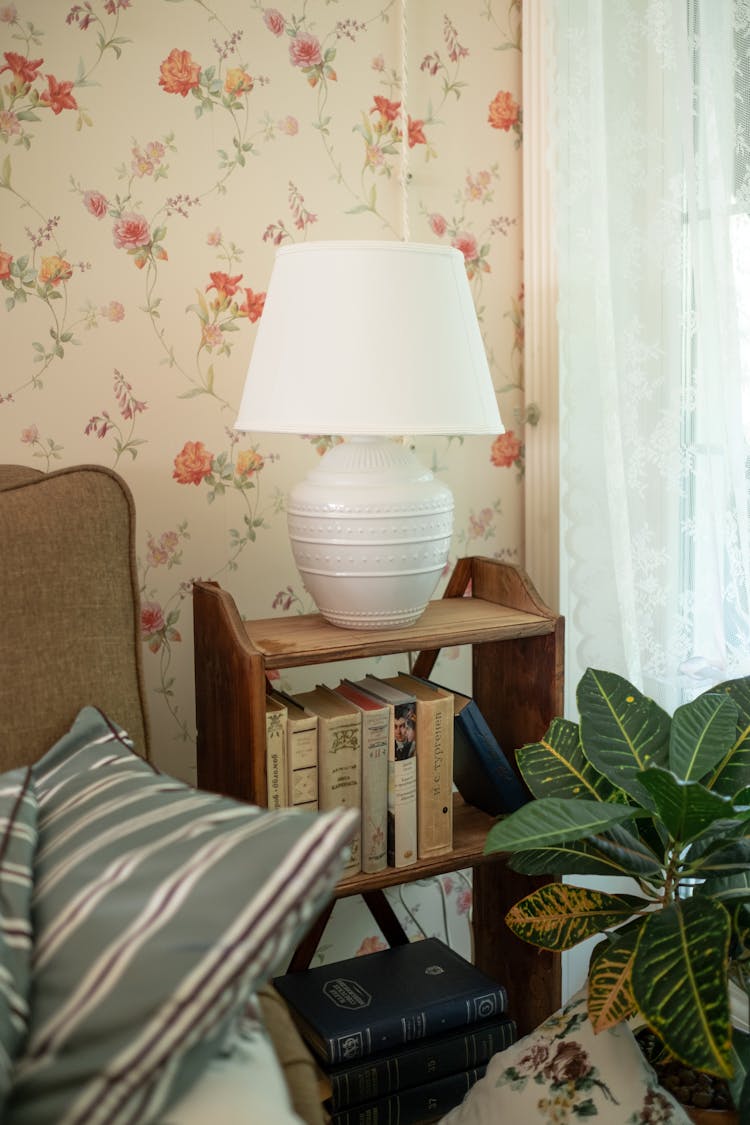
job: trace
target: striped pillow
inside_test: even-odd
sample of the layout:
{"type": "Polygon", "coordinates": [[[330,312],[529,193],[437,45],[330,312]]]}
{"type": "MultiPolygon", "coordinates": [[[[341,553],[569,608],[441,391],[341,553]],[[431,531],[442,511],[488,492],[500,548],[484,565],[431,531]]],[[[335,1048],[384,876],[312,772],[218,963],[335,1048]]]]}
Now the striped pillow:
{"type": "Polygon", "coordinates": [[[196,1080],[233,1031],[251,994],[285,961],[332,891],[357,823],[357,813],[313,814],[284,809],[271,812],[199,791],[159,773],[133,753],[125,735],[94,708],[82,710],[71,731],[33,769],[39,808],[39,831],[33,911],[35,931],[31,1025],[25,1052],[17,1066],[6,1125],[145,1124],[156,1120],[196,1080]]]}
{"type": "Polygon", "coordinates": [[[3,1106],[11,1086],[13,1062],[26,1035],[28,1020],[28,997],[32,943],[31,920],[31,900],[34,852],[36,844],[37,804],[31,786],[31,769],[17,769],[0,776],[0,1119],[3,1119],[3,1106]]]}

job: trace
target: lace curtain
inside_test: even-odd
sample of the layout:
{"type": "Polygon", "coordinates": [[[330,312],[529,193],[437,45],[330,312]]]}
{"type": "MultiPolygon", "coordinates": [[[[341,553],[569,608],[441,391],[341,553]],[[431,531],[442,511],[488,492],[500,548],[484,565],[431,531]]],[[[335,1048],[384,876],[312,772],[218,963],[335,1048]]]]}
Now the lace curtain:
{"type": "Polygon", "coordinates": [[[745,0],[567,0],[549,6],[550,95],[554,109],[550,140],[558,263],[561,426],[561,607],[567,618],[567,715],[575,716],[574,689],[586,666],[618,671],[669,708],[725,677],[750,673],[750,522],[748,518],[750,242],[748,212],[750,208],[750,4],[745,0]]]}

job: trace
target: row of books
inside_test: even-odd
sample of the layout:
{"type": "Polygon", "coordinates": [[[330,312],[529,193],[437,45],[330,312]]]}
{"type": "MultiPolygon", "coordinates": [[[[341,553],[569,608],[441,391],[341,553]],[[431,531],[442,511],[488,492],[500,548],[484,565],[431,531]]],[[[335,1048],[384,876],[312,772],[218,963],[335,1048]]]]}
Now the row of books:
{"type": "Polygon", "coordinates": [[[516,1023],[507,1011],[507,991],[436,937],[336,963],[290,973],[274,981],[318,1063],[331,1125],[409,1125],[438,1118],[457,1105],[474,1082],[481,1077],[491,1056],[514,1043],[517,1037],[516,1023]]]}
{"type": "Polygon", "coordinates": [[[270,689],[266,697],[267,800],[270,808],[289,806],[325,810],[342,805],[361,809],[361,837],[354,842],[346,873],[374,873],[388,866],[400,868],[453,850],[453,784],[466,801],[493,815],[513,811],[528,797],[472,698],[402,672],[386,679],[371,675],[293,695],[270,689]]]}

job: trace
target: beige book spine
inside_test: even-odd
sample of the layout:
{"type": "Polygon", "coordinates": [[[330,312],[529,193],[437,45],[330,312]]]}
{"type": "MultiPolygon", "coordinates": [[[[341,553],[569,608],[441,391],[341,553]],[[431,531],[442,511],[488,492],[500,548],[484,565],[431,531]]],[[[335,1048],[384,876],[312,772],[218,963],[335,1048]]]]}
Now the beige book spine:
{"type": "Polygon", "coordinates": [[[318,783],[318,717],[313,715],[308,718],[296,720],[290,714],[287,725],[288,791],[289,804],[298,807],[313,811],[319,808],[318,783]]]}
{"type": "Polygon", "coordinates": [[[388,861],[392,867],[401,868],[416,864],[418,855],[417,836],[417,805],[416,801],[417,779],[417,762],[415,757],[396,761],[391,742],[388,766],[388,861]]]}
{"type": "MultiPolygon", "coordinates": [[[[341,807],[353,807],[361,810],[361,720],[359,713],[332,717],[318,715],[318,797],[320,810],[325,811],[341,807]]],[[[361,830],[352,842],[350,859],[344,869],[345,874],[351,874],[361,871],[361,830]]]]}
{"type": "Polygon", "coordinates": [[[392,722],[389,708],[385,706],[373,712],[362,711],[362,870],[366,873],[376,873],[387,866],[387,785],[389,748],[392,740],[392,722]]]}
{"type": "Polygon", "coordinates": [[[267,778],[267,804],[269,809],[281,808],[287,804],[287,766],[286,762],[287,710],[285,706],[266,696],[266,756],[267,778]]]}

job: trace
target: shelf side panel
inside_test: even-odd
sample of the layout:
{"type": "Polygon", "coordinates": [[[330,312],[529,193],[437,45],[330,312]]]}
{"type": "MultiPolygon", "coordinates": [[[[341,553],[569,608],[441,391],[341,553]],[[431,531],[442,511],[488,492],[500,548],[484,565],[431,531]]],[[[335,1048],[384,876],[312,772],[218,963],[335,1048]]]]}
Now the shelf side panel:
{"type": "Polygon", "coordinates": [[[197,781],[199,787],[261,805],[267,804],[265,748],[265,672],[262,658],[249,643],[233,599],[215,583],[196,582],[193,589],[197,742],[197,781]]]}

